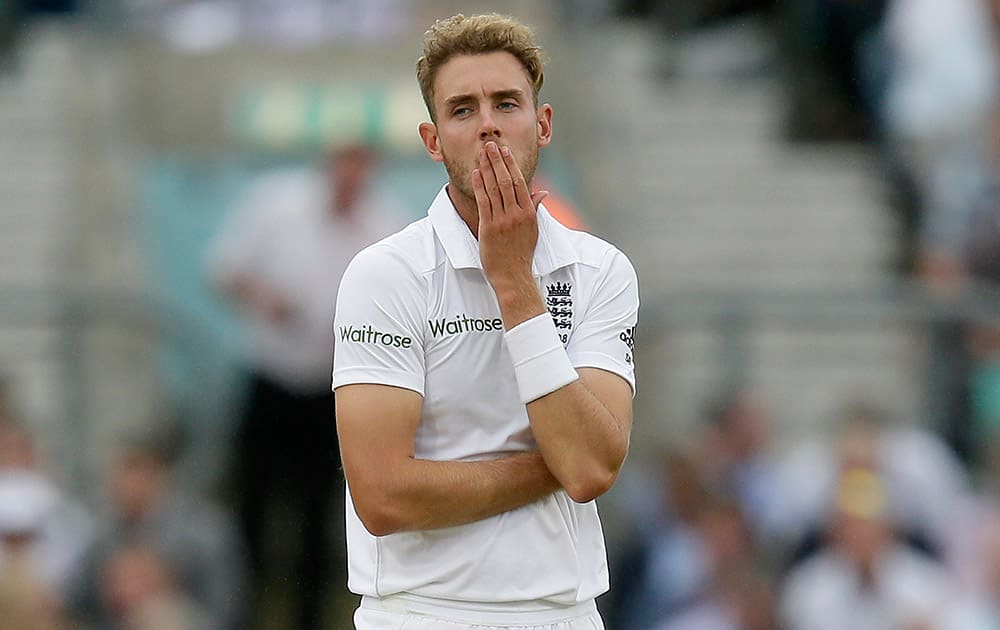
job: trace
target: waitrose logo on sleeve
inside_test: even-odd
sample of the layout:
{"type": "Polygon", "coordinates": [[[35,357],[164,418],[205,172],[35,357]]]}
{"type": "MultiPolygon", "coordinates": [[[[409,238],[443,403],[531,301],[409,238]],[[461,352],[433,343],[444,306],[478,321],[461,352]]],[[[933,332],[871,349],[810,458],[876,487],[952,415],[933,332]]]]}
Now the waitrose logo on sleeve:
{"type": "Polygon", "coordinates": [[[351,342],[399,348],[411,348],[413,341],[411,337],[379,331],[369,324],[360,326],[356,328],[351,325],[340,327],[340,340],[346,342],[351,342]]]}

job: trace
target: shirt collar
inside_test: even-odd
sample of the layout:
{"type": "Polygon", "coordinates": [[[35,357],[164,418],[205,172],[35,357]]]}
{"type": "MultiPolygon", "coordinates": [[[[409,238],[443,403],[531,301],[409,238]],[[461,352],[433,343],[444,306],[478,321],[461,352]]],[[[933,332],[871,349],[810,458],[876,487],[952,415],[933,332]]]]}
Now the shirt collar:
{"type": "MultiPolygon", "coordinates": [[[[446,186],[441,189],[429,209],[428,214],[434,231],[441,243],[452,267],[456,269],[469,268],[482,269],[478,243],[466,224],[458,214],[449,197],[446,186]]],[[[544,204],[540,204],[538,213],[539,239],[533,256],[532,269],[534,275],[539,276],[547,275],[560,268],[580,262],[580,258],[568,235],[568,229],[559,224],[545,209],[544,204]]]]}

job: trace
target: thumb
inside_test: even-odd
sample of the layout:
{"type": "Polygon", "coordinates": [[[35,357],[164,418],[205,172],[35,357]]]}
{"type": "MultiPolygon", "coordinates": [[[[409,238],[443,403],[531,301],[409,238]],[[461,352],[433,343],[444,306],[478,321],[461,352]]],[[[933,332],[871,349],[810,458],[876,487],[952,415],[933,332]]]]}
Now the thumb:
{"type": "Polygon", "coordinates": [[[536,210],[543,199],[545,199],[550,193],[546,190],[542,190],[531,193],[531,200],[533,205],[536,210]]]}

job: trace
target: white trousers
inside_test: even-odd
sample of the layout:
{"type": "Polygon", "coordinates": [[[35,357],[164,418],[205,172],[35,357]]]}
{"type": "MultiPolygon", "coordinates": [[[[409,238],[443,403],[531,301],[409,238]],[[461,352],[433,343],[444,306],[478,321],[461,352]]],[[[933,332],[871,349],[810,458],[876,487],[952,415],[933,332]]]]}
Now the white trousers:
{"type": "Polygon", "coordinates": [[[354,616],[355,630],[604,630],[604,624],[593,601],[560,610],[547,610],[528,612],[506,612],[488,611],[479,612],[467,609],[456,609],[440,606],[430,606],[420,602],[392,597],[380,599],[364,597],[354,616]]]}

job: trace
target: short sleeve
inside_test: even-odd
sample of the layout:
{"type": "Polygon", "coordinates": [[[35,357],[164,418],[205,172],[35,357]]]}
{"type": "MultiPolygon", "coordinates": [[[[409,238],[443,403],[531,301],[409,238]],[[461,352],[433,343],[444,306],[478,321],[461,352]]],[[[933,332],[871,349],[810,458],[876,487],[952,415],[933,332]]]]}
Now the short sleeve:
{"type": "Polygon", "coordinates": [[[426,292],[421,275],[408,264],[404,255],[383,243],[379,243],[360,252],[351,262],[344,274],[339,288],[334,326],[335,344],[332,388],[359,383],[382,384],[410,389],[424,395],[424,362],[423,333],[426,310],[426,292]]]}
{"type": "Polygon", "coordinates": [[[567,347],[568,355],[574,367],[595,367],[615,373],[624,378],[635,393],[634,352],[634,336],[637,323],[639,303],[638,283],[635,271],[630,261],[619,250],[611,249],[604,259],[589,304],[574,330],[567,347]]]}

